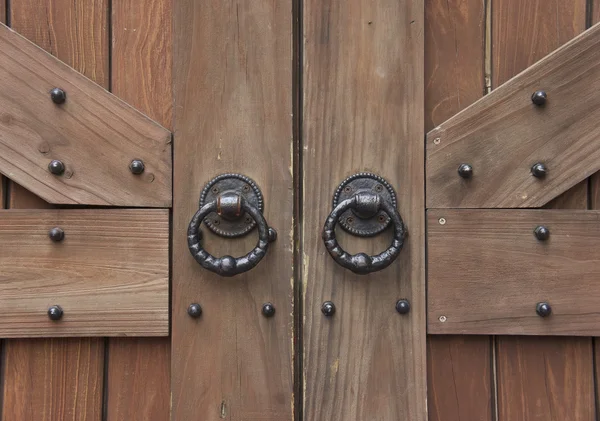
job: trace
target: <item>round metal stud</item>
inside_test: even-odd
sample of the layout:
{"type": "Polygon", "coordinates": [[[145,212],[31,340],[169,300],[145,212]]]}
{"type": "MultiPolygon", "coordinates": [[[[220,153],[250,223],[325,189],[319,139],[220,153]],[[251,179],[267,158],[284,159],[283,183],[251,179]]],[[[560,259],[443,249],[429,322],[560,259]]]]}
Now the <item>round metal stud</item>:
{"type": "Polygon", "coordinates": [[[145,169],[145,166],[143,161],[138,159],[133,159],[135,160],[132,160],[129,166],[130,171],[135,175],[139,175],[143,173],[145,169]]]}
{"type": "Polygon", "coordinates": [[[552,311],[551,305],[545,302],[541,302],[536,304],[536,313],[541,317],[547,317],[551,315],[552,311]]]}
{"type": "Polygon", "coordinates": [[[54,88],[50,93],[51,99],[54,103],[59,105],[65,103],[66,101],[66,92],[63,90],[59,88],[54,88]]]}
{"type": "Polygon", "coordinates": [[[51,320],[56,321],[60,320],[63,316],[63,311],[61,307],[57,305],[54,305],[49,308],[47,314],[48,312],[48,316],[51,320]]]}
{"type": "Polygon", "coordinates": [[[52,241],[56,242],[60,242],[64,240],[65,234],[63,229],[59,227],[53,227],[49,232],[49,237],[52,241]]]}
{"type": "Polygon", "coordinates": [[[465,179],[468,179],[472,177],[473,173],[473,169],[471,165],[464,163],[459,166],[458,171],[459,176],[465,179]]]}
{"type": "Polygon", "coordinates": [[[535,92],[534,92],[531,98],[532,102],[536,105],[539,106],[543,106],[546,104],[547,100],[547,95],[545,91],[537,91],[535,92]]]}
{"type": "Polygon", "coordinates": [[[197,318],[201,316],[202,314],[202,309],[199,303],[193,303],[191,304],[190,304],[187,311],[189,316],[193,318],[197,318]]]}
{"type": "Polygon", "coordinates": [[[265,303],[262,308],[262,313],[265,317],[269,318],[274,316],[276,311],[274,306],[272,303],[268,302],[269,303],[265,303]]]}
{"type": "Polygon", "coordinates": [[[546,241],[549,239],[550,233],[549,229],[547,227],[543,226],[539,226],[534,229],[534,234],[536,238],[540,241],[546,241]]]}
{"type": "Polygon", "coordinates": [[[545,164],[541,163],[537,163],[532,166],[531,171],[532,175],[537,178],[544,178],[547,174],[548,170],[545,164]]]}
{"type": "Polygon", "coordinates": [[[55,175],[61,175],[63,174],[65,170],[65,166],[62,161],[58,160],[53,160],[49,163],[48,168],[51,173],[55,175]]]}
{"type": "Polygon", "coordinates": [[[336,311],[336,308],[333,302],[329,301],[325,301],[320,309],[325,316],[330,317],[334,315],[336,311]]]}
{"type": "Polygon", "coordinates": [[[409,313],[410,311],[410,302],[406,299],[401,299],[397,301],[396,305],[396,309],[398,313],[404,315],[409,313]]]}

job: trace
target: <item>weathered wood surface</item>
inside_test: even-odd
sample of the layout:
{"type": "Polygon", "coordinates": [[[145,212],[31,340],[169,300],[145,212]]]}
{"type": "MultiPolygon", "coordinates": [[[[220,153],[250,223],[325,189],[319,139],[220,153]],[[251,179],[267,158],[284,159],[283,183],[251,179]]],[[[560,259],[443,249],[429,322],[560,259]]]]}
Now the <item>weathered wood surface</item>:
{"type": "MultiPolygon", "coordinates": [[[[209,0],[201,3],[191,0],[177,0],[174,5],[174,69],[175,119],[174,132],[175,154],[173,229],[172,420],[200,419],[208,421],[231,420],[291,420],[293,416],[293,266],[292,97],[292,1],[261,2],[209,0]],[[194,260],[187,247],[187,227],[198,206],[200,191],[212,177],[232,171],[243,173],[256,181],[264,195],[266,221],[280,233],[260,265],[245,274],[227,280],[202,268],[194,260]],[[191,319],[186,311],[191,302],[200,302],[204,312],[200,319],[191,319]],[[264,302],[273,302],[277,314],[272,318],[262,317],[261,309],[264,302]]],[[[256,233],[240,239],[229,240],[211,235],[203,226],[207,248],[216,255],[243,255],[255,245],[256,233]]]]}
{"type": "Polygon", "coordinates": [[[106,398],[107,421],[168,421],[170,410],[170,341],[165,338],[133,338],[121,339],[109,338],[106,398]]]}
{"type": "MultiPolygon", "coordinates": [[[[172,128],[172,2],[167,0],[123,0],[112,4],[111,90],[116,95],[168,129],[172,128]]],[[[107,421],[169,421],[170,407],[170,357],[171,337],[155,338],[109,338],[107,366],[107,421]]]]}
{"type": "Polygon", "coordinates": [[[168,131],[69,67],[0,23],[0,86],[4,94],[0,100],[0,107],[4,110],[0,117],[0,128],[3,134],[0,140],[0,172],[52,204],[67,204],[166,207],[171,205],[171,137],[168,131]],[[49,92],[56,86],[67,92],[67,101],[60,106],[51,102],[49,92]],[[54,159],[62,160],[67,168],[63,176],[55,176],[48,171],[48,164],[54,159]],[[141,175],[133,175],[128,167],[132,159],[143,159],[147,170],[141,175]]]}
{"type": "Polygon", "coordinates": [[[554,210],[429,210],[428,215],[428,332],[438,334],[520,334],[543,335],[594,335],[599,333],[600,313],[597,308],[600,292],[597,280],[600,275],[600,257],[594,250],[600,238],[600,211],[554,210]],[[547,319],[536,315],[537,302],[550,302],[553,313],[547,319]],[[532,232],[540,224],[550,229],[550,238],[546,241],[538,241],[532,232]]]}
{"type": "Polygon", "coordinates": [[[600,26],[596,26],[545,58],[454,117],[432,130],[427,137],[427,205],[431,208],[460,207],[540,207],[600,169],[600,150],[596,143],[600,137],[600,102],[593,93],[600,85],[600,26]],[[532,92],[542,89],[548,93],[548,103],[543,107],[536,107],[530,100],[532,92]],[[550,170],[543,180],[532,177],[530,169],[537,162],[544,162],[550,170]],[[474,167],[473,178],[466,180],[458,176],[457,169],[461,163],[469,163],[474,167]]]}
{"type": "Polygon", "coordinates": [[[0,243],[7,245],[0,250],[0,302],[6,313],[0,331],[1,337],[88,336],[159,336],[168,334],[168,245],[169,239],[168,210],[97,210],[16,210],[4,211],[0,220],[0,243]],[[61,305],[65,316],[58,322],[49,321],[46,311],[51,305],[61,305]],[[50,240],[47,232],[54,227],[61,227],[65,233],[64,241],[57,243],[50,240]]]}
{"type": "Polygon", "coordinates": [[[427,350],[428,366],[428,395],[429,421],[492,420],[493,405],[492,372],[491,374],[492,340],[487,336],[434,336],[429,338],[427,350]]]}
{"type": "Polygon", "coordinates": [[[589,338],[570,338],[563,340],[553,337],[539,337],[534,339],[514,336],[502,338],[498,343],[497,361],[498,383],[498,419],[503,421],[558,420],[591,421],[595,420],[594,375],[592,346],[589,338]]]}
{"type": "MultiPolygon", "coordinates": [[[[101,338],[57,338],[53,339],[13,339],[3,342],[7,362],[16,358],[23,359],[23,367],[46,367],[54,373],[52,382],[37,382],[35,377],[28,376],[29,370],[6,370],[4,383],[8,388],[12,383],[29,382],[30,387],[11,389],[14,396],[13,405],[4,405],[3,421],[29,421],[33,420],[56,421],[52,412],[45,409],[44,403],[60,397],[59,405],[78,408],[78,412],[91,415],[74,417],[79,421],[98,421],[102,410],[103,388],[95,385],[103,383],[103,370],[88,370],[83,385],[78,377],[82,370],[66,370],[61,367],[61,353],[78,356],[79,365],[86,367],[104,367],[105,340],[101,338]],[[51,347],[61,349],[60,353],[40,352],[51,347]],[[87,347],[91,347],[89,352],[80,352],[87,347]],[[35,387],[36,393],[28,394],[35,387]],[[79,384],[76,390],[72,384],[79,384]]],[[[12,28],[107,89],[109,68],[108,0],[91,0],[84,3],[67,0],[21,0],[17,2],[11,2],[10,17],[12,28]]],[[[14,183],[9,183],[9,207],[17,208],[49,207],[46,202],[14,183]]]]}
{"type": "Polygon", "coordinates": [[[3,409],[2,416],[3,421],[102,421],[103,363],[104,359],[104,348],[97,345],[103,343],[101,339],[92,338],[78,339],[55,339],[46,340],[32,339],[12,341],[4,359],[3,409]]]}
{"type": "MultiPolygon", "coordinates": [[[[485,2],[478,0],[453,0],[449,2],[442,0],[426,0],[425,8],[425,130],[430,130],[480,98],[485,93],[484,55],[485,51],[485,2]]],[[[429,421],[492,421],[492,410],[491,369],[492,365],[491,338],[487,336],[452,336],[430,335],[427,339],[427,360],[429,421]]]]}
{"type": "MultiPolygon", "coordinates": [[[[304,292],[304,357],[305,401],[304,416],[306,420],[426,420],[426,369],[424,257],[423,137],[424,115],[423,55],[424,6],[422,1],[381,1],[375,5],[368,0],[342,1],[307,0],[303,4],[303,172],[302,281],[304,292]],[[399,209],[410,233],[398,260],[385,270],[371,275],[359,276],[337,265],[327,253],[321,237],[323,224],[331,210],[332,195],[340,182],[348,176],[362,171],[371,171],[383,176],[396,188],[399,209]],[[413,307],[408,315],[402,316],[395,311],[395,302],[401,298],[409,299],[413,307]],[[329,319],[321,313],[321,304],[329,299],[337,306],[336,314],[329,319]]],[[[389,232],[368,240],[346,236],[338,229],[338,237],[349,252],[373,252],[389,246],[389,232]]]]}

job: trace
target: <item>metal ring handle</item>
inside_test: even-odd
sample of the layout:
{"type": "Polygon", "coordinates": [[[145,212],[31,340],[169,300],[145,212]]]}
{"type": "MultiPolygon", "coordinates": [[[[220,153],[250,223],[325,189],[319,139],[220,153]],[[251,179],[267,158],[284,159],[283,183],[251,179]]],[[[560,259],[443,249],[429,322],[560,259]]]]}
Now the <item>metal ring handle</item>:
{"type": "Polygon", "coordinates": [[[216,257],[207,252],[201,245],[203,236],[200,226],[202,222],[209,214],[218,210],[218,204],[217,200],[211,201],[198,210],[190,222],[188,229],[188,247],[195,260],[203,267],[222,276],[229,277],[237,275],[247,271],[253,268],[260,262],[267,252],[270,242],[274,241],[277,233],[269,227],[261,211],[248,203],[243,197],[240,197],[240,208],[252,217],[256,222],[258,227],[259,239],[255,248],[243,257],[235,258],[231,256],[227,255],[220,257],[216,257]]]}
{"type": "Polygon", "coordinates": [[[382,270],[391,264],[398,256],[403,246],[405,229],[402,219],[398,211],[389,201],[381,200],[380,196],[372,194],[358,194],[338,204],[330,214],[325,223],[322,235],[325,245],[329,253],[338,264],[358,274],[366,274],[382,270]],[[388,214],[394,226],[394,232],[391,244],[386,250],[379,254],[374,256],[370,256],[364,253],[360,253],[353,255],[349,254],[340,247],[336,239],[335,228],[339,218],[343,213],[349,209],[359,210],[366,207],[373,209],[377,211],[382,210],[388,214]]]}

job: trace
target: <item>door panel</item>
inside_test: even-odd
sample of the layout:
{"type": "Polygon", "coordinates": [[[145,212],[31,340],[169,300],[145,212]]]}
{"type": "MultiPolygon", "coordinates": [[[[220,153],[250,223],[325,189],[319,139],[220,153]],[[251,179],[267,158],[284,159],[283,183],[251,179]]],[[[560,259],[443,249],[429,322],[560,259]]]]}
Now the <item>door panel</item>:
{"type": "MultiPolygon", "coordinates": [[[[121,0],[112,4],[111,92],[147,115],[167,129],[172,130],[172,33],[172,2],[168,0],[121,0]]],[[[170,418],[170,399],[171,337],[160,338],[108,338],[106,403],[107,421],[164,421],[170,418]]]]}
{"type": "MultiPolygon", "coordinates": [[[[6,370],[4,376],[2,421],[26,421],[31,420],[50,421],[57,418],[67,421],[100,421],[101,413],[103,382],[103,370],[95,368],[104,366],[104,340],[99,338],[64,339],[4,340],[5,365],[12,361],[22,361],[14,370],[6,370]],[[67,355],[77,355],[77,366],[89,367],[86,371],[65,369],[63,362],[67,355]],[[35,367],[41,367],[53,373],[52,381],[41,381],[36,377],[24,373],[38,372],[35,367]],[[56,402],[57,409],[51,410],[50,402],[56,402]],[[66,412],[61,413],[58,408],[64,408],[66,412]],[[23,384],[18,388],[10,385],[23,384]],[[80,385],[76,389],[72,385],[80,385]]],[[[102,86],[108,88],[109,56],[108,52],[109,38],[107,29],[108,5],[104,0],[80,3],[80,9],[75,9],[72,2],[62,0],[41,3],[31,0],[10,2],[10,18],[11,28],[23,35],[102,86]]],[[[9,182],[9,208],[35,208],[50,207],[47,203],[14,183],[9,182]]],[[[73,364],[73,359],[69,357],[69,364],[73,364]]]]}
{"type": "MultiPolygon", "coordinates": [[[[293,214],[292,49],[292,1],[209,1],[177,0],[174,11],[175,167],[175,188],[173,219],[173,301],[172,419],[177,420],[198,419],[213,421],[224,419],[239,420],[289,420],[293,418],[293,325],[294,247],[293,214]],[[278,231],[278,237],[258,266],[245,274],[225,279],[201,267],[189,253],[187,241],[188,224],[197,210],[201,189],[215,176],[232,172],[242,173],[255,181],[263,192],[266,221],[278,231]],[[194,320],[186,311],[191,303],[200,303],[203,314],[194,320]],[[276,313],[268,319],[261,314],[263,303],[273,303],[276,313]]],[[[237,239],[225,239],[212,234],[202,225],[206,248],[216,256],[245,254],[255,246],[256,233],[237,239]]]]}
{"type": "MultiPolygon", "coordinates": [[[[304,2],[303,19],[303,132],[302,279],[304,298],[304,420],[424,420],[426,416],[425,375],[424,289],[423,152],[423,1],[384,1],[374,5],[368,1],[309,0],[304,2]],[[388,180],[396,190],[399,209],[409,232],[398,260],[383,271],[361,276],[340,267],[327,253],[321,237],[322,227],[331,210],[332,196],[338,184],[347,177],[363,171],[374,172],[388,180]],[[411,312],[406,315],[399,315],[394,308],[396,301],[403,298],[411,301],[411,312]],[[325,301],[332,301],[336,307],[335,315],[327,318],[320,309],[325,301]]],[[[381,251],[389,244],[390,232],[369,239],[347,236],[338,228],[337,234],[342,246],[352,253],[381,251]]]]}

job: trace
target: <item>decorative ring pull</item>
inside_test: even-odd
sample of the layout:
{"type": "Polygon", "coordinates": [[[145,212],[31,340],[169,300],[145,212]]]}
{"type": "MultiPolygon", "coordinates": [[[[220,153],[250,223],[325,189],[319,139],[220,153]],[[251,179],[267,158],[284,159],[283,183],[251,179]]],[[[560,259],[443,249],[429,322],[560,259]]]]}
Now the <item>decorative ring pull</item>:
{"type": "MultiPolygon", "coordinates": [[[[254,205],[253,202],[262,204],[262,196],[254,183],[246,177],[235,174],[226,174],[212,180],[203,191],[200,208],[191,219],[188,229],[188,247],[195,260],[203,267],[222,276],[229,277],[243,273],[255,267],[266,254],[270,243],[276,240],[277,234],[275,230],[269,227],[262,213],[262,209],[254,205]],[[239,225],[244,224],[258,227],[259,238],[255,248],[244,256],[236,258],[228,255],[216,257],[206,251],[202,245],[203,234],[199,227],[205,219],[213,214],[230,222],[231,227],[229,231],[214,230],[218,235],[229,238],[247,234],[249,229],[239,230],[239,225]],[[215,197],[207,203],[203,203],[207,197],[207,189],[214,193],[215,197]],[[228,190],[220,192],[220,188],[227,186],[228,190]],[[260,196],[260,201],[255,200],[256,196],[260,196]],[[250,193],[258,191],[258,195],[250,193]]],[[[216,221],[220,225],[220,219],[215,219],[208,226],[213,228],[216,221]]]]}
{"type": "Polygon", "coordinates": [[[337,190],[334,200],[334,208],[325,222],[322,235],[326,247],[329,253],[338,264],[356,273],[361,275],[379,271],[389,266],[398,256],[403,246],[405,231],[404,223],[395,205],[395,194],[391,186],[380,177],[369,173],[362,173],[351,177],[343,182],[337,190]],[[378,255],[372,256],[362,253],[352,255],[343,250],[336,239],[335,228],[341,218],[347,219],[340,225],[351,234],[364,237],[375,235],[385,229],[387,225],[392,224],[394,230],[391,245],[384,251],[378,255]],[[350,225],[359,225],[363,228],[359,231],[346,228],[350,225]],[[341,193],[345,193],[346,199],[341,193]],[[355,222],[355,218],[360,220],[355,222]]]}

